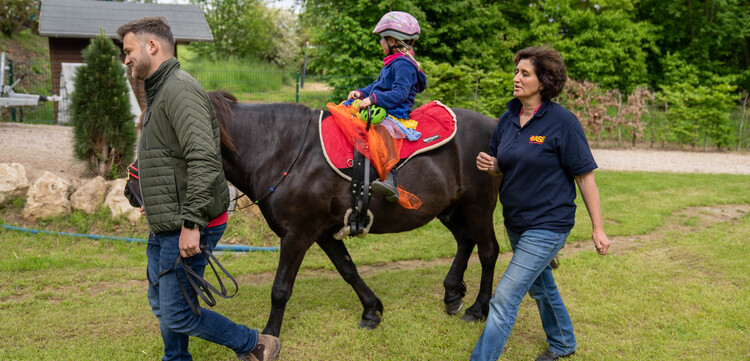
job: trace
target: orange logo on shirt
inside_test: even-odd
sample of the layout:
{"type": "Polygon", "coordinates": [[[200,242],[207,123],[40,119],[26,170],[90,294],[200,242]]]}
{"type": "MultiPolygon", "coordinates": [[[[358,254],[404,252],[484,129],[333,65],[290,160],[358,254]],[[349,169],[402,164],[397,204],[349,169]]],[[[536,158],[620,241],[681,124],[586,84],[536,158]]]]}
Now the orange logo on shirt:
{"type": "Polygon", "coordinates": [[[532,135],[530,138],[529,143],[532,144],[543,144],[544,141],[546,137],[544,136],[536,136],[532,135]]]}

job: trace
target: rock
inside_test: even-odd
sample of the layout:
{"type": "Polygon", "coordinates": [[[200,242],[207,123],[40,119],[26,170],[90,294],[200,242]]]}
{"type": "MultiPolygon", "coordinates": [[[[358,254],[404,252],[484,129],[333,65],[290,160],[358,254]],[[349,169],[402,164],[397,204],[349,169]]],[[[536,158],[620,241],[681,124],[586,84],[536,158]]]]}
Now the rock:
{"type": "Polygon", "coordinates": [[[25,169],[22,164],[14,163],[2,163],[0,166],[0,204],[4,203],[8,200],[17,197],[24,196],[27,192],[30,186],[25,169]]]}
{"type": "Polygon", "coordinates": [[[93,214],[102,203],[107,192],[107,182],[103,177],[97,176],[84,184],[73,193],[70,198],[70,202],[73,209],[79,210],[88,214],[93,214]]]}
{"type": "Polygon", "coordinates": [[[124,214],[131,224],[135,225],[141,216],[139,208],[132,207],[127,199],[124,195],[124,189],[126,185],[126,179],[122,178],[109,182],[109,191],[106,196],[104,203],[111,210],[113,218],[124,214]]]}
{"type": "Polygon", "coordinates": [[[24,219],[29,220],[35,220],[39,218],[43,218],[57,216],[71,213],[71,205],[67,198],[68,194],[69,182],[47,171],[41,177],[36,180],[27,193],[27,199],[23,214],[24,219]]]}

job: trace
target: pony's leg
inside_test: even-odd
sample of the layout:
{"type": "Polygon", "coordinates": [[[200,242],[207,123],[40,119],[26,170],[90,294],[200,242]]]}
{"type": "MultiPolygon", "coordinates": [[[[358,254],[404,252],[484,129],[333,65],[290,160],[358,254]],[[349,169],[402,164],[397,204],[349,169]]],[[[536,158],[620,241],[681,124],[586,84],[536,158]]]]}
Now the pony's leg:
{"type": "Polygon", "coordinates": [[[468,226],[462,214],[458,211],[454,211],[451,215],[437,217],[450,230],[457,242],[457,251],[449,271],[443,283],[445,290],[444,300],[446,313],[452,315],[458,312],[463,306],[463,297],[465,296],[466,288],[464,280],[464,276],[467,265],[475,244],[470,235],[468,226]]]}
{"type": "Polygon", "coordinates": [[[359,275],[345,245],[342,240],[337,240],[330,236],[318,240],[318,244],[328,256],[344,280],[351,285],[358,296],[364,308],[358,327],[368,329],[373,329],[378,326],[381,320],[380,317],[383,311],[383,307],[382,303],[359,275]]]}
{"type": "Polygon", "coordinates": [[[477,245],[477,250],[482,270],[481,274],[480,289],[474,304],[467,309],[462,319],[468,322],[473,322],[485,319],[489,312],[489,302],[492,296],[493,290],[493,279],[496,263],[499,253],[499,248],[494,228],[493,220],[494,202],[490,205],[483,206],[478,202],[464,208],[462,211],[466,216],[467,223],[477,245]]]}
{"type": "Polygon", "coordinates": [[[444,225],[453,233],[458,245],[457,255],[444,282],[446,290],[446,311],[450,312],[451,301],[455,299],[461,290],[465,290],[463,283],[463,276],[474,245],[478,246],[478,254],[482,270],[481,274],[480,287],[475,303],[466,310],[462,319],[468,322],[483,320],[489,312],[489,302],[492,295],[493,278],[496,261],[499,254],[499,249],[494,230],[492,219],[492,211],[486,210],[495,208],[481,207],[475,203],[455,210],[449,219],[440,218],[444,225]]]}
{"type": "Polygon", "coordinates": [[[272,302],[271,311],[266,325],[262,333],[272,335],[278,337],[280,332],[286,305],[291,296],[294,284],[299,268],[310,245],[306,242],[302,242],[302,239],[288,236],[281,239],[280,257],[276,274],[272,289],[272,302]]]}

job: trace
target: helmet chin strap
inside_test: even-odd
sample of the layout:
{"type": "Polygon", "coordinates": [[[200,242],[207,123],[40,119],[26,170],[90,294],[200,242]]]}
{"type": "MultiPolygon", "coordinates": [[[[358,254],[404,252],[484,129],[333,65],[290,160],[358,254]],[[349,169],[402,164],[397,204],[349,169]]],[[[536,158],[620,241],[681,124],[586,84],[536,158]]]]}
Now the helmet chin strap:
{"type": "Polygon", "coordinates": [[[396,45],[390,45],[390,42],[388,46],[389,51],[389,55],[395,54],[393,50],[397,49],[404,48],[404,46],[400,44],[397,43],[396,45]]]}

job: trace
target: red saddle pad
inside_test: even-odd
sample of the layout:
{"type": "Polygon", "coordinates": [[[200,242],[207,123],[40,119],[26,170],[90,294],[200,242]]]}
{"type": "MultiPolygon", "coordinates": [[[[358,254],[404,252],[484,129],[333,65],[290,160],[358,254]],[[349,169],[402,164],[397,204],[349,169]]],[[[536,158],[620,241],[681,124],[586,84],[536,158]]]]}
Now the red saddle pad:
{"type": "MultiPolygon", "coordinates": [[[[437,101],[433,101],[418,108],[410,114],[410,118],[418,123],[416,130],[422,134],[421,138],[415,141],[404,140],[400,152],[400,158],[403,160],[441,146],[452,139],[456,131],[456,121],[455,114],[445,105],[437,101]]],[[[353,147],[333,119],[329,116],[320,122],[320,131],[322,147],[329,164],[336,169],[351,168],[353,156],[353,147]]]]}

